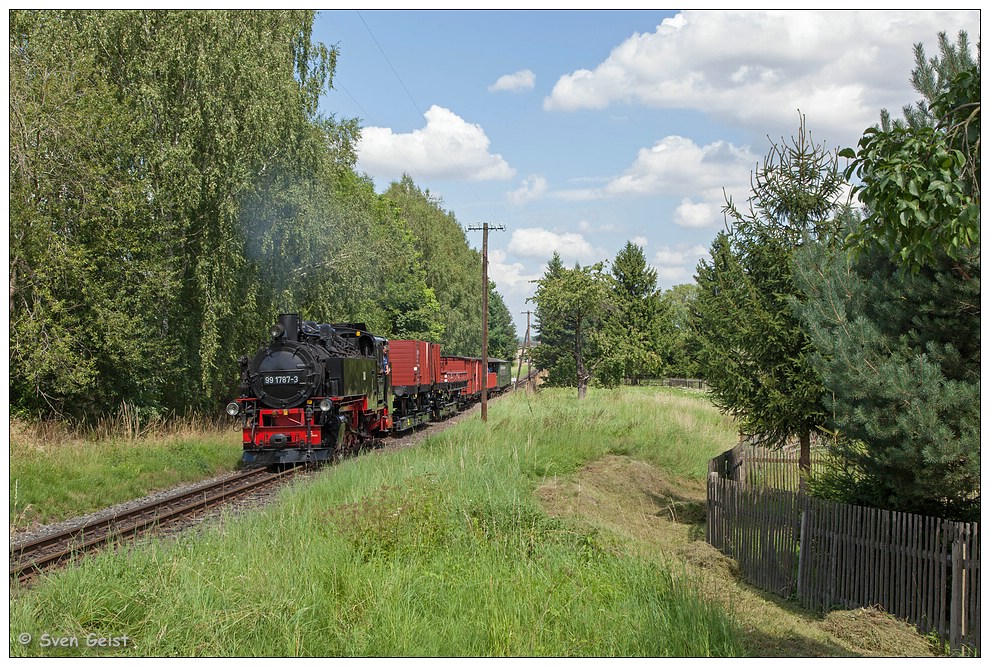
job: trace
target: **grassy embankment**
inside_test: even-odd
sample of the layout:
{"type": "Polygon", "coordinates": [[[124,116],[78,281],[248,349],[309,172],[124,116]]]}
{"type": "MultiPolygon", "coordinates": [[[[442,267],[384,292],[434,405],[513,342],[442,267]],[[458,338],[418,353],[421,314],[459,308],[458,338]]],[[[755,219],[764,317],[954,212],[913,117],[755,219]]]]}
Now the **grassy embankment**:
{"type": "Polygon", "coordinates": [[[123,410],[116,418],[106,421],[95,430],[86,433],[71,430],[61,425],[31,425],[18,420],[12,421],[10,430],[9,521],[11,529],[73,517],[185,483],[196,481],[234,469],[239,462],[241,449],[239,431],[230,423],[207,424],[187,421],[156,424],[147,429],[139,429],[123,410]]]}
{"type": "MultiPolygon", "coordinates": [[[[643,553],[618,534],[546,510],[540,493],[570,479],[591,461],[636,458],[701,484],[709,457],[734,443],[734,429],[702,398],[667,390],[590,391],[590,399],[577,406],[568,391],[510,396],[492,404],[487,428],[474,416],[412,449],[350,460],[288,490],[266,509],[233,517],[201,534],[150,542],[123,552],[97,556],[11,597],[11,654],[52,654],[54,650],[17,642],[18,633],[132,637],[128,655],[733,655],[742,653],[737,627],[722,607],[709,601],[683,563],[661,552],[643,553]]],[[[67,649],[62,652],[77,655],[87,649],[67,649]]]]}

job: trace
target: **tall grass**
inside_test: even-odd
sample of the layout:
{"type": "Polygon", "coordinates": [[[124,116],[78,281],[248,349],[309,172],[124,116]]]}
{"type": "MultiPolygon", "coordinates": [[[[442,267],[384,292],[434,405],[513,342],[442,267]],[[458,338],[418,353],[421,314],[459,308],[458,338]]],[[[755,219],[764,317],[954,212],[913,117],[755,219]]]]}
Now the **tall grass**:
{"type": "MultiPolygon", "coordinates": [[[[203,535],[149,543],[120,553],[97,556],[11,599],[11,654],[52,655],[35,644],[23,646],[15,639],[19,633],[129,635],[135,644],[121,654],[145,655],[526,656],[648,656],[739,655],[736,630],[723,611],[706,603],[691,579],[663,559],[637,557],[616,539],[545,515],[532,494],[545,477],[572,472],[608,452],[623,452],[654,460],[669,460],[692,476],[704,476],[704,455],[690,450],[699,449],[698,438],[676,426],[660,427],[653,420],[680,422],[691,412],[704,424],[710,405],[669,392],[623,390],[618,394],[592,392],[592,400],[573,406],[568,393],[546,391],[534,397],[510,396],[492,404],[487,427],[474,416],[415,448],[387,455],[370,454],[326,470],[314,481],[289,488],[267,509],[228,520],[203,535]]],[[[721,435],[727,442],[703,445],[710,450],[733,444],[730,424],[721,435]]],[[[715,417],[710,426],[716,434],[724,425],[715,417]]]]}
{"type": "Polygon", "coordinates": [[[236,468],[240,458],[240,440],[234,427],[228,423],[225,427],[205,422],[182,421],[164,426],[141,429],[134,423],[125,422],[128,413],[123,410],[116,425],[105,422],[95,430],[82,431],[63,424],[12,422],[9,461],[9,519],[12,529],[36,522],[50,522],[85,513],[145,495],[150,492],[201,479],[236,468]]]}

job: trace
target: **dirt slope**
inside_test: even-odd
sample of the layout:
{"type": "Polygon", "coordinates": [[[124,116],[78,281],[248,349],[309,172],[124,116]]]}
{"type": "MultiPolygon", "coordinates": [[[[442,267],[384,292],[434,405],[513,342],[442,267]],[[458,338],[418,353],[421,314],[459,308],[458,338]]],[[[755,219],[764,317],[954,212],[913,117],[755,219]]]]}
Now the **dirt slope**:
{"type": "Polygon", "coordinates": [[[654,466],[625,457],[609,456],[590,464],[573,477],[555,479],[536,490],[542,504],[550,514],[612,534],[636,552],[665,558],[701,582],[706,595],[724,605],[741,625],[750,655],[774,657],[833,657],[846,656],[932,657],[932,645],[911,626],[875,609],[836,611],[824,616],[804,610],[792,602],[742,583],[735,562],[712,548],[704,542],[705,484],[670,476],[654,466]]]}

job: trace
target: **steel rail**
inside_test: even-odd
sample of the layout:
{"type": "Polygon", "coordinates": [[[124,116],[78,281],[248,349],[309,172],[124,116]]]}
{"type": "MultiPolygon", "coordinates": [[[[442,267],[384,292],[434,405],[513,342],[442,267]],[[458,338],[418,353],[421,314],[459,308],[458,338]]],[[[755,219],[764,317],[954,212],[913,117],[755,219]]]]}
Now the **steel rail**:
{"type": "Polygon", "coordinates": [[[24,580],[44,569],[96,548],[116,539],[137,535],[152,528],[161,526],[176,518],[230,499],[236,496],[294,474],[297,470],[293,469],[271,474],[262,468],[163,499],[136,507],[105,519],[94,520],[81,526],[47,536],[10,548],[9,576],[24,580]],[[35,556],[41,551],[60,544],[65,546],[50,553],[35,556]]]}

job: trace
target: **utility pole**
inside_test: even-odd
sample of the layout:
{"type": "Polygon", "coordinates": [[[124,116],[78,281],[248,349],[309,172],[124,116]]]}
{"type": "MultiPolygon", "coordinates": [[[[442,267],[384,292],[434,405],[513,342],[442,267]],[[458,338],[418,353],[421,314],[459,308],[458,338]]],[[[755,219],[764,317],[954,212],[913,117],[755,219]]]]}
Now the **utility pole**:
{"type": "Polygon", "coordinates": [[[488,244],[488,230],[505,230],[503,225],[490,225],[486,222],[482,226],[472,225],[467,228],[471,231],[483,230],[483,238],[482,287],[483,291],[482,316],[482,376],[481,409],[482,422],[487,422],[487,387],[488,365],[488,244]]]}
{"type": "Polygon", "coordinates": [[[518,388],[521,375],[521,371],[523,359],[525,357],[529,342],[530,322],[530,316],[532,312],[528,310],[519,312],[527,314],[527,325],[524,340],[523,350],[520,356],[515,388],[518,388]]]}

